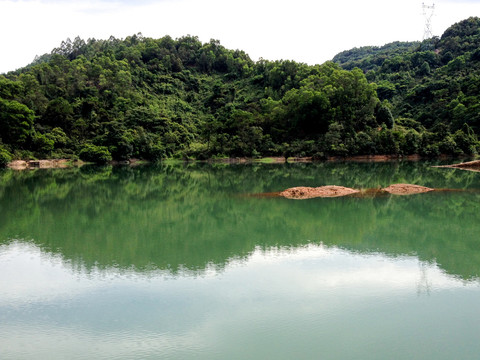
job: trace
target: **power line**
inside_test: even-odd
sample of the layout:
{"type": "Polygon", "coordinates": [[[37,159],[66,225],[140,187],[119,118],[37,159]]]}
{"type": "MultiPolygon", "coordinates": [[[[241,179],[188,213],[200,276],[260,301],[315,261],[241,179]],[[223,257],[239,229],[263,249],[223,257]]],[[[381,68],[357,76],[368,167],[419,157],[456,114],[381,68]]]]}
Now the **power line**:
{"type": "Polygon", "coordinates": [[[425,19],[425,26],[424,31],[423,40],[429,39],[433,37],[432,27],[431,20],[434,14],[435,6],[435,4],[429,5],[424,4],[426,3],[422,3],[423,15],[425,19]]]}

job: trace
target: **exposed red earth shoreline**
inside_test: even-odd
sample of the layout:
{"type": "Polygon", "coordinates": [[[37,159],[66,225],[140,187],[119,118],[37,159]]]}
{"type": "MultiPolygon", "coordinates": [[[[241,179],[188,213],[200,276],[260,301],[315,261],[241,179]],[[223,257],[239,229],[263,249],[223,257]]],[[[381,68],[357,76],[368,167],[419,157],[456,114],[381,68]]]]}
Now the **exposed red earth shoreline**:
{"type": "MultiPolygon", "coordinates": [[[[75,166],[80,166],[84,163],[82,161],[74,162],[68,159],[43,159],[41,160],[15,160],[9,163],[7,167],[17,170],[44,168],[67,168],[75,166]]],[[[253,163],[258,162],[281,163],[289,162],[294,163],[302,163],[315,161],[310,157],[291,157],[287,159],[283,157],[268,157],[263,159],[241,158],[211,159],[206,162],[237,163],[253,163]]],[[[367,155],[369,156],[337,157],[329,157],[325,161],[333,161],[376,162],[383,162],[401,160],[409,160],[413,161],[422,159],[417,155],[413,155],[401,157],[390,155],[367,155]]],[[[474,171],[480,171],[480,160],[473,161],[456,164],[435,166],[441,168],[456,168],[474,171]]],[[[133,159],[123,162],[112,162],[112,164],[134,164],[138,163],[138,159],[133,159]]]]}
{"type": "MultiPolygon", "coordinates": [[[[41,160],[15,160],[9,163],[6,167],[16,170],[40,169],[63,168],[68,168],[79,167],[85,165],[86,163],[80,160],[75,161],[68,159],[45,159],[41,160]]],[[[128,165],[133,166],[143,163],[136,159],[132,159],[127,161],[113,161],[109,164],[114,165],[128,165]]]]}
{"type": "MultiPolygon", "coordinates": [[[[15,160],[9,163],[6,167],[16,170],[58,168],[68,168],[76,166],[80,166],[84,164],[82,161],[73,162],[72,160],[66,159],[44,159],[40,160],[15,160]]],[[[271,163],[283,163],[287,162],[294,163],[305,163],[313,161],[312,157],[290,157],[287,159],[283,157],[268,157],[263,159],[241,158],[209,159],[205,162],[211,162],[230,163],[234,164],[239,163],[252,163],[265,161],[271,163]]],[[[378,155],[372,156],[362,156],[346,158],[328,158],[327,161],[337,161],[341,160],[352,161],[371,161],[378,162],[395,160],[400,158],[397,157],[378,155]]],[[[130,160],[121,162],[115,161],[111,162],[111,164],[128,164],[130,165],[138,163],[138,159],[132,159],[130,160]]],[[[418,157],[408,157],[409,160],[416,160],[418,157]]]]}
{"type": "MultiPolygon", "coordinates": [[[[360,156],[354,156],[344,157],[334,156],[328,157],[324,160],[320,161],[334,162],[339,161],[368,162],[382,162],[402,160],[409,160],[413,161],[423,159],[418,155],[399,156],[397,155],[362,155],[360,156]]],[[[283,163],[290,162],[294,163],[305,162],[311,162],[316,161],[311,157],[266,157],[262,159],[242,158],[233,158],[215,159],[205,160],[208,162],[240,163],[250,163],[261,162],[267,160],[272,163],[283,163]]]]}
{"type": "Polygon", "coordinates": [[[12,169],[17,170],[33,169],[40,168],[44,169],[47,168],[67,168],[72,167],[71,161],[66,159],[50,159],[46,160],[15,160],[9,163],[7,166],[12,169]]]}
{"type": "Polygon", "coordinates": [[[465,170],[480,172],[480,160],[473,160],[475,161],[471,161],[462,163],[447,165],[436,166],[434,167],[443,168],[455,168],[465,170]]]}

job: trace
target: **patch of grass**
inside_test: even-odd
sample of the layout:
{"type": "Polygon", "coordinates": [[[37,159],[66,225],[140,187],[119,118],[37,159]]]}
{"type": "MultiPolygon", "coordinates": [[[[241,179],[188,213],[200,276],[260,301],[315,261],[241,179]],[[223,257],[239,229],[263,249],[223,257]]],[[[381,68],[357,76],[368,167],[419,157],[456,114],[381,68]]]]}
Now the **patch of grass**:
{"type": "Polygon", "coordinates": [[[275,163],[284,162],[284,159],[268,157],[264,158],[256,159],[252,160],[256,163],[270,164],[275,163]]]}
{"type": "Polygon", "coordinates": [[[163,159],[159,162],[166,164],[180,164],[185,162],[186,161],[182,159],[172,158],[165,158],[167,159],[163,159]]]}

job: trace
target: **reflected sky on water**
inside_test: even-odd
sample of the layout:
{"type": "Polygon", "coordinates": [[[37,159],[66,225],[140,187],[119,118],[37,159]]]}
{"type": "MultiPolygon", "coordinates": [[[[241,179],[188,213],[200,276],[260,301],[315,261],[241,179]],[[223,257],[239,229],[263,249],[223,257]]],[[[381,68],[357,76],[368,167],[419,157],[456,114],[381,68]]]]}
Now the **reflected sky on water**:
{"type": "Polygon", "coordinates": [[[446,274],[434,264],[423,263],[413,256],[391,257],[374,253],[366,255],[321,245],[311,245],[294,249],[255,250],[248,259],[234,260],[219,272],[213,265],[200,274],[186,270],[174,276],[165,271],[139,272],[133,270],[112,268],[87,272],[74,268],[57,256],[51,256],[30,243],[14,242],[0,248],[0,282],[3,290],[0,302],[0,335],[3,352],[13,358],[29,358],[33,353],[50,358],[107,358],[216,358],[251,358],[260,355],[286,359],[301,352],[303,358],[313,358],[321,351],[326,358],[364,356],[378,346],[385,348],[380,352],[384,356],[397,348],[405,359],[419,351],[426,357],[447,358],[455,353],[452,335],[463,332],[459,344],[472,346],[471,351],[479,349],[476,339],[480,325],[470,317],[479,311],[480,288],[478,281],[465,281],[446,274]]]}

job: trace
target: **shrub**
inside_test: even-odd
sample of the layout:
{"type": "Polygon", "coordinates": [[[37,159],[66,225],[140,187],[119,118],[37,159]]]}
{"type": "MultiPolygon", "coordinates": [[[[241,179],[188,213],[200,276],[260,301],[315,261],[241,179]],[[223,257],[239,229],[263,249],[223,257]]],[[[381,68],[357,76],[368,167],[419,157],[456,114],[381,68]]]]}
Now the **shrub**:
{"type": "Polygon", "coordinates": [[[4,167],[12,160],[12,156],[5,148],[0,145],[0,168],[3,167],[4,167]]]}
{"type": "Polygon", "coordinates": [[[99,164],[104,164],[109,162],[113,159],[107,147],[103,146],[99,146],[92,144],[84,144],[79,153],[79,156],[81,160],[89,162],[93,162],[99,164]]]}
{"type": "Polygon", "coordinates": [[[140,154],[144,159],[151,161],[158,161],[166,157],[166,154],[164,146],[159,142],[157,143],[150,143],[143,149],[142,150],[140,154]]]}
{"type": "Polygon", "coordinates": [[[49,157],[51,153],[54,148],[55,141],[50,137],[44,134],[36,133],[33,137],[33,143],[36,153],[37,151],[37,156],[44,156],[49,157]]]}
{"type": "Polygon", "coordinates": [[[394,119],[392,114],[389,108],[385,106],[382,105],[378,110],[376,116],[377,124],[382,125],[380,124],[385,124],[388,129],[392,129],[394,125],[394,119]]]}

